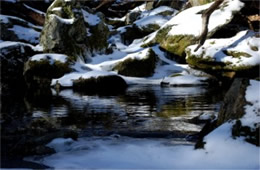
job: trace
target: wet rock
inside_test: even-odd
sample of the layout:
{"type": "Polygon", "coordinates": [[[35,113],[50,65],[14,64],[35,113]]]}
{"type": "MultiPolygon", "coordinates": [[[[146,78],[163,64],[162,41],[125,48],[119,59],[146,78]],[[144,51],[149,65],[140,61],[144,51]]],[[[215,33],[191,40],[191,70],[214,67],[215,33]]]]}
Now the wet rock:
{"type": "Polygon", "coordinates": [[[100,76],[96,78],[92,77],[87,79],[81,78],[77,80],[74,80],[73,85],[73,89],[76,91],[80,91],[84,92],[88,94],[96,94],[96,93],[100,94],[109,93],[107,94],[119,93],[123,92],[126,89],[127,85],[123,78],[120,77],[116,75],[112,75],[108,76],[100,76]]]}
{"type": "Polygon", "coordinates": [[[113,69],[114,70],[118,71],[118,74],[134,77],[147,77],[151,76],[154,72],[158,58],[157,56],[152,49],[149,49],[145,55],[146,56],[141,59],[135,59],[129,58],[117,64],[113,69]]]}
{"type": "Polygon", "coordinates": [[[43,89],[48,89],[50,86],[52,77],[53,78],[58,78],[71,71],[72,69],[70,68],[69,57],[65,55],[57,54],[51,54],[47,53],[45,54],[39,54],[32,57],[26,62],[24,69],[24,74],[25,80],[29,89],[38,89],[36,88],[43,89]],[[62,57],[62,60],[58,60],[61,59],[62,57]]]}
{"type": "Polygon", "coordinates": [[[46,15],[45,23],[41,35],[40,39],[40,43],[43,47],[44,52],[52,53],[59,53],[66,54],[71,57],[75,60],[78,56],[82,56],[86,59],[86,46],[85,44],[87,32],[84,22],[84,18],[81,10],[79,2],[74,0],[70,1],[62,0],[55,0],[52,4],[48,9],[46,15]]]}
{"type": "Polygon", "coordinates": [[[24,43],[12,42],[2,42],[0,46],[1,71],[1,84],[2,92],[6,92],[11,90],[14,91],[20,89],[24,89],[25,87],[25,83],[24,79],[23,74],[24,63],[28,60],[29,57],[39,52],[35,51],[34,47],[32,45],[24,43]]]}
{"type": "Polygon", "coordinates": [[[1,15],[0,20],[1,36],[0,34],[1,40],[8,41],[18,41],[33,44],[35,45],[39,43],[39,39],[41,28],[34,25],[20,18],[11,16],[1,15]]]}

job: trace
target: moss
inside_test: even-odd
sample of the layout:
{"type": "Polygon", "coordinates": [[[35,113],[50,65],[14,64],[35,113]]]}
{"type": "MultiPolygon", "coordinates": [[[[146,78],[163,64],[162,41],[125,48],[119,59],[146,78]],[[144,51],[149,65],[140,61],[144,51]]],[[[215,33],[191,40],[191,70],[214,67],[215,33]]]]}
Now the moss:
{"type": "Polygon", "coordinates": [[[154,72],[158,58],[154,52],[154,51],[150,49],[148,52],[148,54],[145,58],[140,60],[131,58],[127,59],[122,62],[121,62],[114,67],[113,70],[117,70],[119,74],[127,76],[140,77],[147,77],[151,76],[154,72]]]}
{"type": "Polygon", "coordinates": [[[256,46],[250,46],[250,49],[254,51],[258,51],[260,49],[256,46]]]}
{"type": "Polygon", "coordinates": [[[251,57],[251,55],[247,53],[243,52],[230,51],[226,51],[226,54],[231,56],[235,58],[247,57],[251,57]]]}

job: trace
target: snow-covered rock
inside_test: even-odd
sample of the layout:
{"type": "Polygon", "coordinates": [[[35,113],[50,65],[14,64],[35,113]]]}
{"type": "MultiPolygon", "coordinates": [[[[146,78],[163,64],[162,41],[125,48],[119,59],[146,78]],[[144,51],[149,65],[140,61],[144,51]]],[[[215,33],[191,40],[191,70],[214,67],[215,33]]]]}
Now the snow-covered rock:
{"type": "Polygon", "coordinates": [[[61,54],[43,53],[45,54],[38,54],[33,56],[25,63],[24,72],[24,76],[28,87],[33,89],[36,88],[46,88],[50,87],[52,77],[53,78],[58,78],[71,71],[72,71],[72,68],[70,67],[69,58],[68,56],[61,54]]]}
{"type": "Polygon", "coordinates": [[[208,39],[205,43],[198,51],[194,52],[196,45],[193,45],[187,48],[186,53],[187,51],[187,56],[186,61],[193,67],[216,74],[222,74],[222,76],[226,76],[223,72],[228,72],[232,71],[251,77],[256,76],[260,73],[258,69],[260,64],[260,38],[258,37],[258,33],[251,31],[242,31],[235,36],[231,38],[221,39],[208,39]]]}
{"type": "Polygon", "coordinates": [[[116,64],[113,70],[116,70],[118,73],[119,74],[132,77],[148,77],[153,75],[156,64],[158,60],[158,58],[154,51],[152,49],[148,48],[140,52],[130,54],[124,58],[124,60],[116,64]]]}
{"type": "Polygon", "coordinates": [[[39,39],[40,35],[41,27],[36,26],[20,18],[12,16],[2,15],[1,13],[0,17],[1,29],[1,40],[8,41],[18,41],[33,44],[35,45],[39,43],[39,39]]]}
{"type": "MultiPolygon", "coordinates": [[[[212,3],[204,5],[193,7],[183,11],[178,14],[165,24],[156,34],[152,41],[145,39],[146,45],[151,45],[155,43],[159,43],[162,48],[171,53],[175,55],[185,57],[185,48],[192,44],[195,44],[202,31],[202,14],[204,10],[208,8],[212,3]]],[[[209,21],[208,30],[208,37],[212,36],[219,29],[227,24],[231,21],[235,14],[241,10],[244,4],[238,0],[227,0],[221,4],[219,9],[215,10],[212,14],[209,21]]]]}

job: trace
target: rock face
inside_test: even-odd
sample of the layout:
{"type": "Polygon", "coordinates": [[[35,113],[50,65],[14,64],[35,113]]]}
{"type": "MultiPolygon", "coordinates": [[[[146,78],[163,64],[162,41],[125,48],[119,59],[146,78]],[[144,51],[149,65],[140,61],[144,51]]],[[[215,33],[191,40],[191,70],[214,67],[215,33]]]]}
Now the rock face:
{"type": "Polygon", "coordinates": [[[119,74],[127,76],[136,77],[147,77],[151,76],[154,72],[158,58],[157,56],[152,49],[149,49],[148,51],[142,59],[129,58],[117,64],[114,68],[114,70],[117,70],[119,74]]]}
{"type": "Polygon", "coordinates": [[[221,39],[211,39],[207,40],[203,46],[196,52],[194,52],[195,45],[188,47],[186,51],[187,55],[186,59],[190,66],[194,68],[199,69],[214,75],[222,77],[243,76],[250,77],[254,78],[259,76],[259,70],[260,62],[259,53],[259,49],[260,44],[259,43],[260,39],[255,32],[249,31],[242,31],[235,36],[231,38],[221,39]]]}
{"type": "Polygon", "coordinates": [[[48,54],[42,54],[36,55],[32,57],[25,63],[24,74],[25,79],[28,87],[31,89],[44,88],[42,89],[49,88],[50,86],[52,77],[53,78],[58,78],[71,71],[71,67],[70,69],[69,64],[68,56],[63,55],[59,54],[52,54],[46,53],[48,54]]]}
{"type": "Polygon", "coordinates": [[[127,85],[123,78],[120,77],[115,75],[110,75],[108,76],[100,76],[96,78],[93,77],[85,79],[84,78],[80,78],[76,80],[74,80],[73,84],[73,88],[74,90],[84,92],[90,94],[101,93],[101,94],[105,93],[107,94],[118,93],[122,92],[126,89],[127,85]]]}
{"type": "Polygon", "coordinates": [[[12,90],[16,90],[25,88],[25,84],[23,74],[24,64],[28,59],[31,56],[37,53],[31,45],[23,43],[13,42],[2,42],[0,46],[0,50],[1,70],[1,87],[3,92],[7,92],[7,89],[12,90]]]}
{"type": "Polygon", "coordinates": [[[245,93],[246,89],[249,84],[249,80],[247,79],[237,78],[239,79],[235,79],[231,86],[231,87],[226,94],[221,108],[218,117],[217,124],[220,125],[224,123],[229,120],[233,120],[241,118],[244,114],[244,107],[246,104],[245,93]]]}
{"type": "Polygon", "coordinates": [[[44,52],[53,53],[59,53],[66,54],[71,57],[75,57],[80,56],[86,57],[85,55],[86,51],[86,47],[85,42],[87,33],[82,12],[78,1],[73,0],[69,1],[63,0],[55,0],[51,6],[47,10],[45,22],[43,30],[41,34],[40,42],[43,47],[44,52]]]}

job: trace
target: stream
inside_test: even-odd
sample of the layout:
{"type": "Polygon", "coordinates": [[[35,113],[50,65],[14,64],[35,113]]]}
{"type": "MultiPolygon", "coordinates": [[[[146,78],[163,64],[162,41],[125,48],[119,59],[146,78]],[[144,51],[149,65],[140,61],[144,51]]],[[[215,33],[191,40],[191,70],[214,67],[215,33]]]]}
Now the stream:
{"type": "MultiPolygon", "coordinates": [[[[91,168],[166,168],[169,166],[160,166],[161,164],[155,161],[152,165],[146,166],[148,161],[140,161],[145,159],[157,160],[156,157],[150,158],[144,155],[161,155],[163,160],[171,162],[165,158],[165,151],[175,149],[170,147],[188,145],[192,150],[196,141],[194,137],[202,128],[205,123],[203,119],[213,118],[217,115],[223,96],[223,92],[217,88],[211,88],[203,86],[183,87],[163,87],[155,85],[130,85],[123,94],[113,95],[88,95],[76,92],[70,89],[65,89],[59,92],[52,90],[51,95],[46,97],[38,97],[34,99],[23,98],[23,103],[9,109],[4,108],[4,111],[12,113],[16,110],[20,109],[19,118],[28,122],[42,119],[47,120],[56,128],[64,128],[76,130],[79,134],[79,138],[76,142],[70,138],[57,138],[47,145],[48,146],[55,149],[57,153],[52,155],[38,156],[27,156],[25,160],[34,162],[57,168],[83,168],[89,166],[91,168]],[[113,155],[117,157],[122,154],[125,155],[118,159],[119,163],[115,166],[115,160],[109,160],[113,155]],[[140,160],[134,156],[141,153],[140,160]],[[83,161],[83,155],[90,161],[83,161]],[[126,158],[133,158],[132,163],[126,158]],[[105,160],[98,163],[96,159],[105,160]],[[201,121],[196,119],[200,115],[201,121]]],[[[2,126],[6,129],[15,128],[8,124],[6,128],[4,124],[8,122],[8,116],[2,114],[2,126]]],[[[11,102],[5,98],[5,104],[11,102]]]]}

